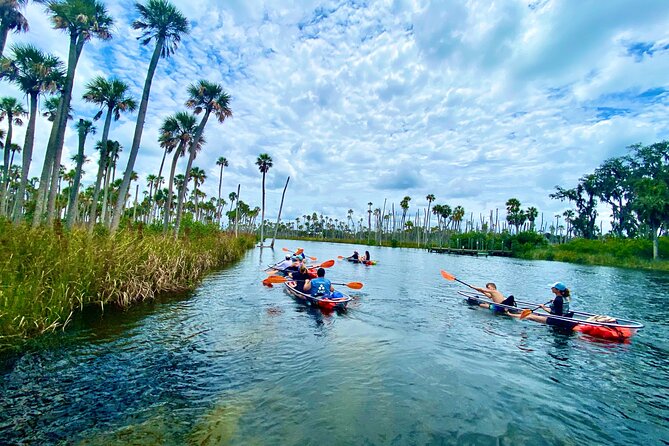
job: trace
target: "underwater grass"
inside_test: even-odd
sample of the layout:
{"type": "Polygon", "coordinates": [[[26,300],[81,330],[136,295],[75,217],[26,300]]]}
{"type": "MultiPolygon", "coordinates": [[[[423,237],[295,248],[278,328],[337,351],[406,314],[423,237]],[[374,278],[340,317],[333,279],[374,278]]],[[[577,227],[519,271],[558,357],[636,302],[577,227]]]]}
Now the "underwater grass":
{"type": "Polygon", "coordinates": [[[76,311],[90,305],[127,307],[134,302],[152,298],[161,293],[185,291],[191,289],[209,272],[241,257],[255,242],[254,236],[247,235],[237,238],[218,231],[209,231],[186,234],[178,239],[155,232],[132,229],[125,229],[110,235],[102,231],[90,235],[84,228],[65,232],[56,227],[31,229],[27,225],[17,226],[0,219],[0,340],[0,351],[13,348],[24,339],[65,327],[76,311]]]}

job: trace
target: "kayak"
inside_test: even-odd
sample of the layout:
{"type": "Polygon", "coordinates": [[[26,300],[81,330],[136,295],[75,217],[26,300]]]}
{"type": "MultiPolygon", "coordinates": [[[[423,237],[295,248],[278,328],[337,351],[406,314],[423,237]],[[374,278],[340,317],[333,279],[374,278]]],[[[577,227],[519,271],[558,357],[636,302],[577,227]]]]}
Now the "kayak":
{"type": "MultiPolygon", "coordinates": [[[[549,316],[555,326],[577,332],[596,338],[621,342],[626,342],[640,329],[644,328],[644,325],[636,321],[584,312],[572,311],[570,317],[553,315],[541,313],[536,313],[545,316],[549,316]]],[[[495,304],[496,307],[505,309],[514,314],[520,314],[523,309],[536,309],[540,304],[515,300],[519,306],[512,306],[500,304],[495,304]]],[[[491,301],[477,293],[465,291],[458,291],[458,293],[467,298],[467,302],[477,304],[484,303],[489,304],[491,301]]],[[[497,314],[505,314],[498,311],[497,314]]]]}
{"type": "Polygon", "coordinates": [[[311,296],[311,295],[300,291],[295,288],[296,283],[291,281],[284,283],[286,292],[297,300],[305,304],[317,307],[323,310],[328,311],[338,310],[342,311],[346,310],[347,305],[352,299],[351,297],[336,290],[330,298],[326,297],[311,296]]]}
{"type": "Polygon", "coordinates": [[[376,261],[362,261],[358,259],[348,258],[344,258],[348,261],[352,263],[360,264],[364,264],[369,266],[372,265],[376,265],[376,261]]]}

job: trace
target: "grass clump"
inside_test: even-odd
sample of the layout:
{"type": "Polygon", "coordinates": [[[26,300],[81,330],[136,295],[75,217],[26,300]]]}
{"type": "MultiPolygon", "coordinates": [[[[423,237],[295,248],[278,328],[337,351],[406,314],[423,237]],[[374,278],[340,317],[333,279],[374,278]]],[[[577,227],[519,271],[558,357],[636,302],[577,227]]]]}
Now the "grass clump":
{"type": "Polygon", "coordinates": [[[113,305],[125,307],[137,301],[153,298],[159,293],[184,291],[193,288],[206,273],[237,259],[255,243],[251,235],[235,238],[218,231],[199,231],[177,238],[164,236],[157,231],[137,229],[124,229],[114,234],[98,231],[91,235],[84,228],[65,232],[58,227],[33,229],[26,226],[17,226],[0,219],[0,250],[3,254],[0,259],[0,350],[11,348],[23,339],[64,327],[77,310],[89,305],[113,305]]]}

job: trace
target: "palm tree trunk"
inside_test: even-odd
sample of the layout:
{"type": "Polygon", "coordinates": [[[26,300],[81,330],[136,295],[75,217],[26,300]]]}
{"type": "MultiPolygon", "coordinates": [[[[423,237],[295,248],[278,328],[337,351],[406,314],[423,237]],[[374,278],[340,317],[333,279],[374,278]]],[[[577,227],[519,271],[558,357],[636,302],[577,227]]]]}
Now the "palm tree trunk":
{"type": "Polygon", "coordinates": [[[179,228],[181,220],[182,214],[183,202],[187,185],[189,181],[189,178],[192,165],[196,152],[196,148],[201,138],[208,119],[211,112],[211,108],[207,108],[201,122],[198,127],[195,135],[191,143],[184,181],[184,185],[179,194],[179,199],[177,205],[177,212],[175,224],[175,237],[177,237],[179,233],[179,228]]]}
{"type": "Polygon", "coordinates": [[[262,201],[261,222],[261,231],[260,246],[262,247],[264,243],[264,225],[265,203],[265,179],[266,173],[267,172],[263,171],[262,182],[262,201]]]}
{"type": "Polygon", "coordinates": [[[5,201],[7,197],[7,193],[9,181],[9,164],[13,130],[13,117],[8,113],[8,126],[3,157],[3,163],[4,161],[3,169],[2,182],[0,182],[0,215],[4,215],[5,201]]]}
{"type": "Polygon", "coordinates": [[[179,145],[175,151],[172,162],[171,167],[170,175],[168,185],[168,193],[166,198],[165,205],[163,228],[163,233],[166,234],[168,230],[169,223],[171,210],[173,187],[173,183],[178,159],[183,150],[183,141],[180,141],[179,145]]]}
{"type": "Polygon", "coordinates": [[[70,52],[68,59],[68,71],[64,89],[62,93],[63,103],[60,109],[61,116],[57,136],[52,167],[50,191],[48,199],[47,210],[48,211],[47,220],[49,224],[53,223],[55,216],[55,208],[57,193],[57,185],[59,177],[60,164],[63,150],[64,140],[72,94],[75,73],[79,58],[82,52],[85,41],[86,41],[82,35],[75,41],[71,39],[70,52]]]}
{"type": "Polygon", "coordinates": [[[0,29],[0,56],[4,55],[4,50],[6,43],[9,31],[9,27],[5,25],[3,25],[0,29]]]}
{"type": "Polygon", "coordinates": [[[112,107],[108,107],[107,115],[106,116],[100,144],[101,144],[98,173],[97,172],[95,187],[90,212],[89,233],[93,232],[97,216],[97,207],[102,180],[105,170],[106,172],[107,158],[107,143],[112,117],[112,107]]]}
{"type": "Polygon", "coordinates": [[[162,172],[166,158],[167,154],[167,150],[164,151],[160,166],[153,196],[153,201],[151,206],[150,217],[150,222],[154,222],[156,218],[157,208],[158,210],[157,199],[157,195],[162,181],[161,178],[162,172]]]}
{"type": "Polygon", "coordinates": [[[235,236],[237,239],[238,235],[238,230],[239,214],[239,210],[240,190],[240,184],[238,184],[238,187],[236,201],[235,225],[235,236]]]}
{"type": "Polygon", "coordinates": [[[103,188],[102,206],[100,219],[102,223],[106,225],[107,221],[107,211],[109,190],[111,174],[111,159],[108,159],[106,163],[106,170],[104,178],[103,188]]]}
{"type": "Polygon", "coordinates": [[[30,114],[29,121],[27,126],[24,145],[22,153],[22,164],[20,184],[14,204],[12,215],[14,223],[17,224],[22,220],[25,195],[34,142],[35,127],[37,111],[37,92],[29,92],[30,110],[30,114]]]}
{"type": "Polygon", "coordinates": [[[277,235],[282,209],[283,206],[285,193],[289,183],[290,177],[288,177],[283,191],[281,200],[280,204],[280,208],[278,213],[277,222],[274,233],[274,235],[270,246],[273,250],[275,240],[277,235]]]}
{"type": "Polygon", "coordinates": [[[84,150],[86,138],[86,132],[80,132],[79,137],[79,141],[77,161],[75,171],[75,176],[71,187],[68,212],[67,213],[66,226],[69,230],[73,227],[77,213],[78,207],[78,194],[84,157],[84,150]]]}
{"type": "Polygon", "coordinates": [[[140,144],[147,111],[152,81],[157,67],[164,41],[164,37],[159,37],[156,42],[156,46],[153,53],[148,69],[138,113],[134,135],[127,165],[125,171],[123,181],[119,189],[119,193],[112,219],[110,229],[113,233],[117,230],[119,226],[125,202],[125,198],[129,188],[130,180],[139,149],[140,144]]]}
{"type": "Polygon", "coordinates": [[[219,178],[218,195],[217,207],[218,215],[218,224],[220,230],[221,224],[222,212],[221,197],[222,179],[223,169],[224,165],[221,165],[219,178]]]}

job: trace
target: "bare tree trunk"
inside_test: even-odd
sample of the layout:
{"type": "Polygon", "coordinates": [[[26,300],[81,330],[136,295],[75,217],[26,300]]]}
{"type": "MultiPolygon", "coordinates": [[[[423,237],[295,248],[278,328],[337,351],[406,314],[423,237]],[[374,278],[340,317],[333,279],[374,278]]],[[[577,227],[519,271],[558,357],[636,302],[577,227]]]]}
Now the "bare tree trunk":
{"type": "Polygon", "coordinates": [[[288,177],[283,191],[281,200],[280,207],[278,214],[277,221],[275,229],[274,234],[270,247],[273,249],[278,230],[283,205],[284,201],[285,193],[289,183],[290,177],[288,177]]]}
{"type": "Polygon", "coordinates": [[[32,155],[34,142],[35,126],[37,111],[37,94],[32,92],[29,94],[30,100],[30,114],[25,136],[25,140],[22,155],[22,160],[21,177],[17,194],[14,204],[12,215],[14,223],[17,224],[22,220],[23,214],[23,207],[25,198],[25,194],[32,155]]]}

